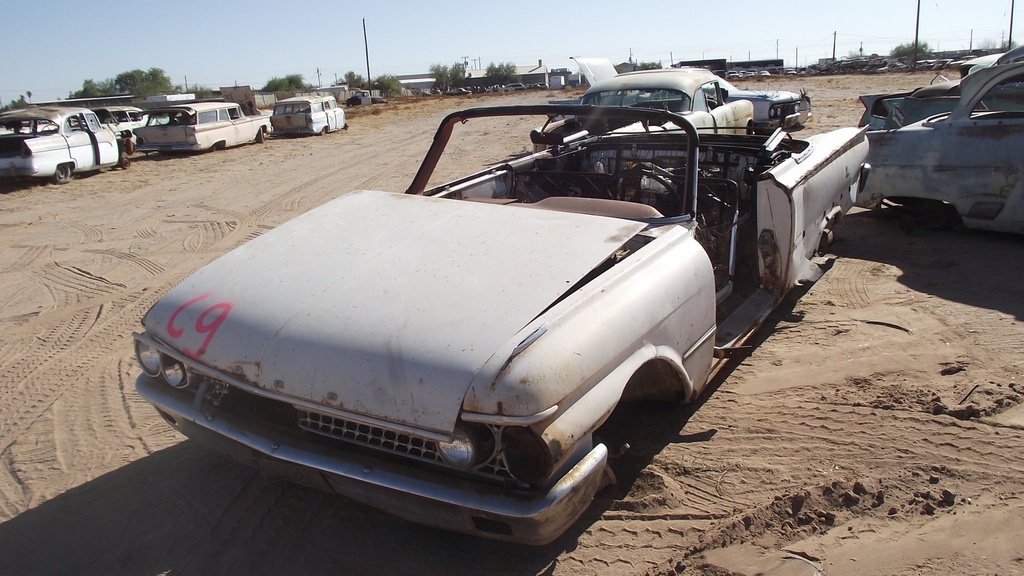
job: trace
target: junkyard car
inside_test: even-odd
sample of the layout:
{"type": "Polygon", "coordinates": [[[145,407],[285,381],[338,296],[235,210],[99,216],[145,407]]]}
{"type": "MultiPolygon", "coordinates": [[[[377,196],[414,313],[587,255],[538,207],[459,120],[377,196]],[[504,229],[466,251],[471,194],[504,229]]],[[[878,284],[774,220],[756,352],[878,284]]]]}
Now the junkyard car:
{"type": "MultiPolygon", "coordinates": [[[[675,90],[680,76],[674,76],[668,71],[675,70],[682,74],[690,74],[706,83],[716,80],[718,85],[725,97],[725,103],[744,101],[750,102],[753,108],[749,128],[756,133],[769,134],[778,128],[795,129],[805,126],[811,117],[811,100],[806,94],[777,90],[745,90],[738,88],[721,77],[701,68],[688,68],[684,67],[659,70],[647,70],[628,73],[630,75],[643,75],[646,90],[668,89],[675,90]]],[[[573,58],[592,86],[618,76],[610,61],[604,58],[573,58]]],[[[738,74],[729,77],[742,77],[738,74]]],[[[697,121],[699,128],[701,123],[697,121]]]]}
{"type": "Polygon", "coordinates": [[[271,130],[270,118],[266,116],[246,116],[238,104],[225,102],[198,102],[193,104],[172,106],[150,110],[146,126],[136,129],[137,149],[143,152],[168,152],[201,151],[224,148],[252,142],[263,143],[271,130]]]}
{"type": "Polygon", "coordinates": [[[336,99],[332,96],[299,96],[280,100],[275,104],[271,121],[275,134],[318,134],[322,135],[348,127],[346,121],[344,110],[338,106],[336,99]]]}
{"type": "Polygon", "coordinates": [[[754,128],[753,106],[750,102],[742,100],[730,101],[724,81],[704,68],[649,70],[624,73],[595,83],[583,95],[581,103],[587,105],[637,107],[662,109],[684,115],[697,129],[715,131],[727,129],[731,132],[744,133],[754,128]]]}
{"type": "Polygon", "coordinates": [[[974,71],[961,81],[950,111],[933,115],[900,128],[867,132],[871,145],[870,160],[875,172],[858,204],[868,207],[877,207],[883,202],[900,206],[906,211],[902,223],[906,230],[919,225],[929,227],[961,223],[968,228],[1024,233],[1024,181],[1021,177],[1020,149],[1024,144],[1024,63],[991,66],[974,71]]]}
{"type": "Polygon", "coordinates": [[[885,130],[896,129],[925,119],[931,116],[952,111],[960,101],[962,79],[993,66],[1002,66],[1024,60],[1024,46],[1009,52],[976,58],[966,62],[960,67],[961,79],[949,80],[942,76],[937,76],[930,85],[921,87],[909,92],[865,95],[858,97],[865,109],[858,126],[868,126],[870,130],[885,130]]]}
{"type": "Polygon", "coordinates": [[[474,108],[446,116],[406,195],[367,190],[349,193],[243,245],[195,273],[160,299],[143,317],[143,331],[134,335],[141,370],[136,389],[178,430],[276,476],[343,494],[407,519],[453,530],[531,544],[551,542],[583,513],[598,490],[609,483],[608,450],[595,434],[617,406],[638,400],[692,401],[704,388],[715,361],[749,336],[797,281],[814,275],[812,257],[859,192],[867,146],[862,130],[849,128],[807,139],[699,134],[684,116],[662,110],[584,106],[474,108]],[[571,118],[580,131],[537,152],[504,159],[466,176],[447,181],[446,147],[456,127],[473,135],[452,146],[453,170],[465,163],[458,153],[516,119],[528,126],[545,118],[571,118]]]}
{"type": "Polygon", "coordinates": [[[142,109],[132,106],[119,106],[96,107],[92,108],[101,122],[122,136],[124,152],[129,155],[134,154],[136,142],[134,130],[146,125],[148,114],[142,109]]]}
{"type": "Polygon", "coordinates": [[[148,117],[147,113],[143,110],[137,107],[131,106],[107,106],[105,107],[96,107],[92,108],[101,122],[111,127],[115,132],[132,131],[145,125],[148,117]]]}
{"type": "Polygon", "coordinates": [[[54,183],[63,184],[70,181],[74,174],[114,167],[129,168],[130,160],[124,155],[121,135],[101,123],[94,112],[85,108],[33,107],[0,113],[0,177],[23,177],[50,178],[54,183]]]}
{"type": "Polygon", "coordinates": [[[749,90],[741,89],[723,79],[722,86],[727,92],[727,102],[742,100],[750,101],[753,106],[753,126],[756,133],[769,134],[779,128],[794,130],[807,125],[811,118],[811,101],[809,96],[804,92],[799,93],[780,90],[749,90]]]}
{"type": "Polygon", "coordinates": [[[388,102],[386,98],[379,96],[373,96],[370,91],[364,90],[356,90],[345,102],[346,106],[381,104],[385,104],[388,102]]]}

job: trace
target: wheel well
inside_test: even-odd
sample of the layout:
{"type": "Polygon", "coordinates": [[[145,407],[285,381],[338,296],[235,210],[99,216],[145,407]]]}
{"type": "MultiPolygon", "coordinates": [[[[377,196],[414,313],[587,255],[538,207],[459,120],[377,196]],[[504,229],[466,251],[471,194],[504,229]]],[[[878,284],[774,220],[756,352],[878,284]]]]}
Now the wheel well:
{"type": "Polygon", "coordinates": [[[683,400],[689,396],[690,387],[686,379],[671,363],[664,359],[656,358],[646,362],[633,373],[623,390],[620,402],[643,401],[653,401],[676,402],[683,400]]]}

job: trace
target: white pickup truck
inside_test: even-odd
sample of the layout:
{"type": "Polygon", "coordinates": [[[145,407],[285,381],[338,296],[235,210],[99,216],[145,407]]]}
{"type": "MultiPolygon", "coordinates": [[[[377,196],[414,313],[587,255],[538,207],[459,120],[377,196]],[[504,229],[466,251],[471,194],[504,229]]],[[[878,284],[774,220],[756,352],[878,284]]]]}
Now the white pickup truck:
{"type": "Polygon", "coordinates": [[[246,116],[238,104],[226,102],[199,102],[151,110],[146,126],[136,129],[137,149],[142,152],[177,152],[222,149],[251,142],[263,143],[272,129],[270,116],[246,116]]]}

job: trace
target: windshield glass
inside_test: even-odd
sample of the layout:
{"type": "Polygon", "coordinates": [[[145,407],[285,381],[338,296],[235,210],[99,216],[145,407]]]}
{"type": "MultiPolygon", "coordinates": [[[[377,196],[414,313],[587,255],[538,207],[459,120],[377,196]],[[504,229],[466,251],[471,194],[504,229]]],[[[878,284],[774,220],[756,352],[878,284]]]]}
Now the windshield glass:
{"type": "Polygon", "coordinates": [[[158,110],[150,113],[147,124],[147,126],[171,126],[195,124],[195,120],[186,110],[158,110]]]}
{"type": "Polygon", "coordinates": [[[685,93],[677,90],[657,89],[630,89],[599,92],[584,95],[582,104],[623,107],[635,107],[661,109],[679,113],[690,111],[691,107],[690,97],[685,93]]]}
{"type": "Polygon", "coordinates": [[[275,106],[274,110],[274,114],[278,115],[287,114],[307,114],[311,111],[309,102],[294,102],[292,103],[280,103],[275,106]]]}

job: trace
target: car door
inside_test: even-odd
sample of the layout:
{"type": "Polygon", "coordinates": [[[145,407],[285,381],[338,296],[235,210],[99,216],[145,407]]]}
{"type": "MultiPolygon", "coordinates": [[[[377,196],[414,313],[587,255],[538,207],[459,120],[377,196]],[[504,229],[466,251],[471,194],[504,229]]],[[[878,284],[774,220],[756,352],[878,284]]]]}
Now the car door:
{"type": "Polygon", "coordinates": [[[117,163],[119,157],[119,153],[117,145],[117,136],[112,130],[105,125],[101,124],[97,116],[91,112],[85,112],[83,115],[86,127],[91,136],[90,140],[94,148],[94,154],[95,166],[108,166],[117,163]]]}
{"type": "Polygon", "coordinates": [[[329,131],[334,131],[340,128],[338,120],[338,110],[335,101],[331,100],[324,100],[323,105],[325,114],[329,127],[329,131]]]}
{"type": "Polygon", "coordinates": [[[247,137],[248,129],[247,123],[239,107],[217,109],[217,124],[224,127],[226,145],[230,147],[240,144],[249,140],[247,137]]]}
{"type": "Polygon", "coordinates": [[[1024,140],[1024,70],[1020,74],[994,86],[979,98],[975,98],[969,114],[951,114],[940,121],[929,123],[933,137],[919,143],[921,158],[934,158],[938,161],[932,165],[934,190],[944,196],[943,200],[955,205],[966,225],[975,228],[1024,232],[1024,160],[1019,152],[1024,140]]]}
{"type": "Polygon", "coordinates": [[[716,127],[718,132],[735,133],[742,133],[746,130],[731,131],[722,129],[740,126],[745,128],[745,122],[737,116],[738,107],[726,102],[725,96],[718,82],[713,81],[702,85],[701,90],[705,96],[710,113],[714,117],[716,127]]]}
{"type": "Polygon", "coordinates": [[[62,130],[68,145],[69,155],[74,162],[76,170],[89,170],[99,165],[99,151],[94,141],[96,136],[89,131],[84,116],[80,113],[66,117],[62,130]]]}

